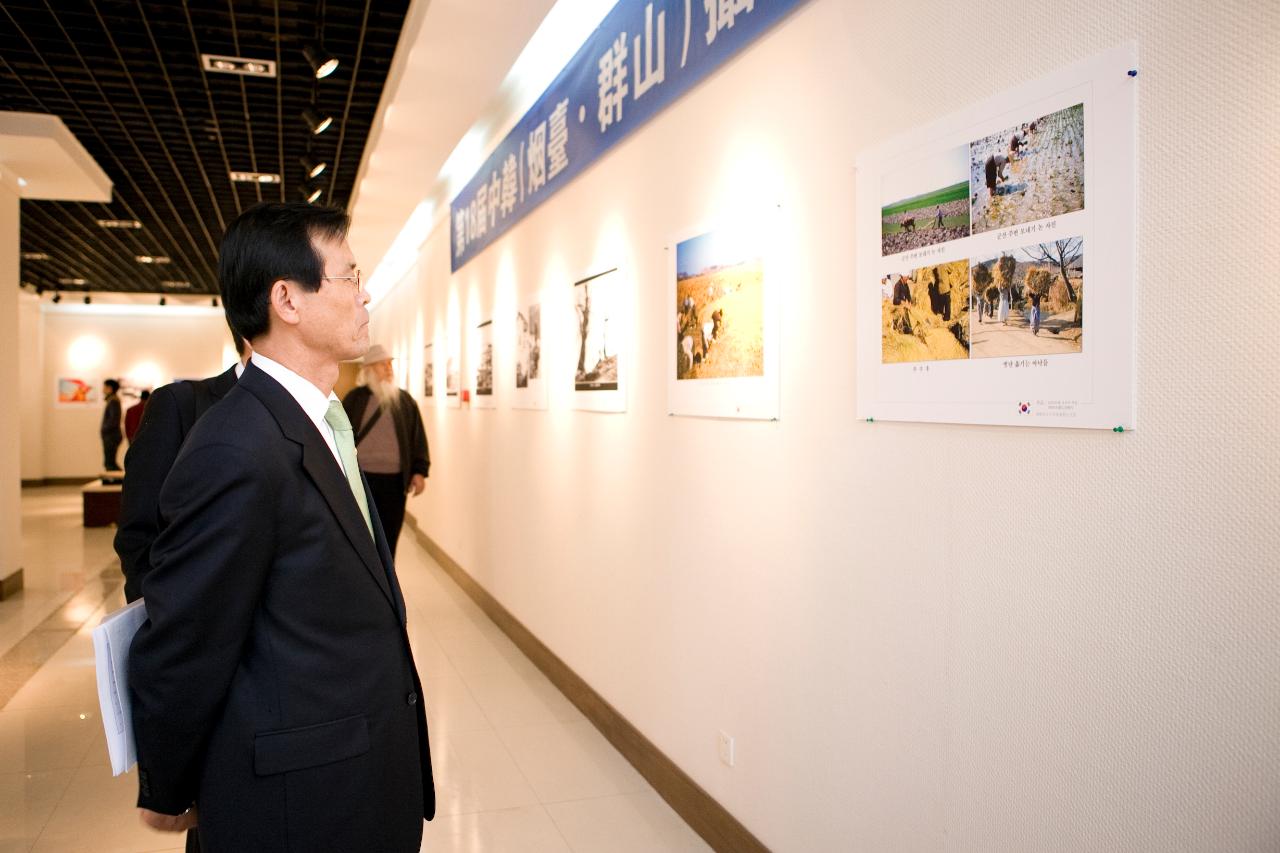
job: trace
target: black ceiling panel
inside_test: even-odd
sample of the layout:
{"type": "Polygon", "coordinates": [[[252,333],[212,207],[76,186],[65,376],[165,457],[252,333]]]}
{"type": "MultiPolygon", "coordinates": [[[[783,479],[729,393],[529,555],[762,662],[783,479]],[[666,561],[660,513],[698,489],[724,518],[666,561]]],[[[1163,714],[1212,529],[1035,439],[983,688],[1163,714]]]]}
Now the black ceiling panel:
{"type": "Polygon", "coordinates": [[[245,208],[261,200],[302,200],[306,177],[299,159],[308,153],[330,165],[312,184],[324,190],[318,203],[347,206],[410,0],[185,0],[0,0],[0,110],[58,115],[114,183],[111,204],[21,201],[21,251],[49,256],[47,260],[22,259],[21,280],[49,290],[217,294],[216,249],[226,225],[245,208]],[[203,71],[200,54],[215,54],[276,62],[276,79],[203,71]],[[301,50],[316,43],[341,61],[335,73],[317,81],[301,50]],[[300,115],[309,106],[334,118],[331,128],[314,137],[300,115]],[[281,184],[232,183],[231,171],[279,173],[281,184]],[[105,229],[97,220],[138,220],[141,229],[105,229]],[[142,255],[169,257],[168,264],[139,264],[142,255]],[[190,289],[166,288],[164,281],[190,281],[190,289]],[[86,284],[60,284],[59,279],[84,279],[86,284]]]}

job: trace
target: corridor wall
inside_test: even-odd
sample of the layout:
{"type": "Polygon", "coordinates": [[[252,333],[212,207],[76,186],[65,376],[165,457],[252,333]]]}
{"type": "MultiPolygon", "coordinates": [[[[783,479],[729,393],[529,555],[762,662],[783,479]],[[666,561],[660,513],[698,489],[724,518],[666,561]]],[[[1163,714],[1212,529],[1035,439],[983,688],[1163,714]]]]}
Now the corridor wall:
{"type": "Polygon", "coordinates": [[[445,334],[495,318],[498,363],[513,357],[512,316],[519,298],[542,288],[547,321],[578,276],[617,265],[630,283],[635,321],[626,413],[575,412],[566,387],[552,384],[547,411],[516,410],[500,386],[493,411],[446,407],[441,371],[424,410],[433,463],[427,492],[409,506],[422,528],[478,582],[772,850],[1267,850],[1280,838],[1278,717],[1280,461],[1273,438],[1280,374],[1263,319],[1280,310],[1280,291],[1265,281],[1280,259],[1280,243],[1269,229],[1280,185],[1263,152],[1277,136],[1278,94],[1280,5],[1260,2],[1080,2],[870,4],[814,0],[621,145],[457,274],[450,273],[448,216],[440,216],[411,273],[373,308],[372,338],[401,354],[404,379],[420,399],[424,344],[432,342],[442,371],[445,334]],[[854,226],[855,155],[867,146],[1132,38],[1139,44],[1135,433],[859,422],[855,416],[855,287],[854,226]],[[666,416],[668,320],[665,249],[674,233],[759,202],[781,205],[781,419],[770,424],[666,416]],[[736,766],[717,760],[718,732],[736,738],[736,766]]]}
{"type": "MultiPolygon", "coordinates": [[[[90,305],[52,305],[45,301],[34,311],[23,309],[22,342],[40,347],[36,352],[24,351],[23,362],[37,365],[21,383],[23,480],[94,477],[102,468],[102,451],[98,432],[103,410],[99,388],[103,379],[135,376],[153,386],[184,378],[201,378],[213,375],[235,360],[230,335],[220,309],[190,306],[90,305]],[[98,388],[98,403],[78,408],[57,404],[55,391],[59,377],[81,377],[98,388]]],[[[122,464],[127,445],[120,446],[119,459],[122,464]]]]}

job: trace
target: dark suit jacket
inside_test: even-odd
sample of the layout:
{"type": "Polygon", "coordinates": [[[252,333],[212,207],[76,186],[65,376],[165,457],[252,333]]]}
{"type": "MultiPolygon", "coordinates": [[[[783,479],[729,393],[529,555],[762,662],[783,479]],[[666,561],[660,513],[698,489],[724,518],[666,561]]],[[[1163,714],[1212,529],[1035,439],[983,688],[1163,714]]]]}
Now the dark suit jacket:
{"type": "Polygon", "coordinates": [[[114,438],[118,439],[122,437],[121,424],[121,404],[117,395],[113,394],[107,397],[100,426],[100,435],[104,438],[114,438]]]}
{"type": "Polygon", "coordinates": [[[204,851],[418,851],[423,819],[434,816],[434,793],[422,692],[406,632],[404,603],[380,523],[374,516],[375,541],[371,536],[340,467],[312,421],[282,386],[251,363],[233,389],[194,426],[160,492],[163,529],[152,551],[153,568],[142,583],[149,617],[132,642],[130,672],[142,807],[174,815],[196,802],[204,851]]]}
{"type": "Polygon", "coordinates": [[[152,394],[144,411],[142,423],[126,454],[119,524],[114,543],[124,573],[126,599],[131,602],[141,597],[141,581],[151,568],[150,550],[160,530],[159,501],[161,487],[187,435],[198,418],[211,406],[223,397],[237,382],[234,366],[220,375],[195,382],[179,382],[160,387],[152,394]]]}
{"type": "MultiPolygon", "coordinates": [[[[407,493],[413,475],[420,474],[424,477],[429,476],[430,459],[427,439],[416,400],[408,392],[400,389],[400,404],[396,411],[394,424],[400,453],[403,487],[407,493]]],[[[351,390],[343,400],[343,405],[357,437],[366,425],[363,418],[373,391],[362,385],[351,390]]],[[[369,418],[370,423],[380,415],[374,415],[369,418]]]]}

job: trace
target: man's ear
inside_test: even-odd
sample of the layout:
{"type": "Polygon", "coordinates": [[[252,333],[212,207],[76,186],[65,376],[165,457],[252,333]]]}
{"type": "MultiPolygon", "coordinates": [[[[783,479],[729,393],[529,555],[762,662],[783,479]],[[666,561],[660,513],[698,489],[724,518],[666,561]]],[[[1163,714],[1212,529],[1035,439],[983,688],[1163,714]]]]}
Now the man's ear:
{"type": "Polygon", "coordinates": [[[300,321],[300,314],[298,300],[299,295],[295,285],[287,279],[278,279],[271,284],[269,298],[271,312],[283,322],[289,325],[297,325],[300,321]]]}

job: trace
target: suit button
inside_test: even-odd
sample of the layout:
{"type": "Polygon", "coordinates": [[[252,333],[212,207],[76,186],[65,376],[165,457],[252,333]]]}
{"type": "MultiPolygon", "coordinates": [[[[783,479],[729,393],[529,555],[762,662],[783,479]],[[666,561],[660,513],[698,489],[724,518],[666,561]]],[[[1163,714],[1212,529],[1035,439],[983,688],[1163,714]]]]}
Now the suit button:
{"type": "Polygon", "coordinates": [[[407,704],[412,706],[416,704],[418,700],[418,696],[415,692],[411,692],[407,695],[406,700],[407,704]]]}

